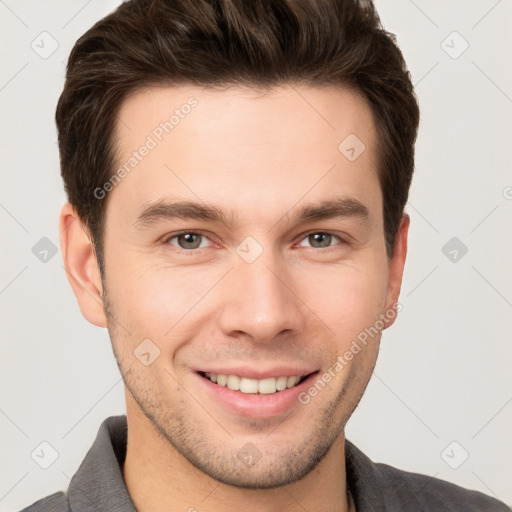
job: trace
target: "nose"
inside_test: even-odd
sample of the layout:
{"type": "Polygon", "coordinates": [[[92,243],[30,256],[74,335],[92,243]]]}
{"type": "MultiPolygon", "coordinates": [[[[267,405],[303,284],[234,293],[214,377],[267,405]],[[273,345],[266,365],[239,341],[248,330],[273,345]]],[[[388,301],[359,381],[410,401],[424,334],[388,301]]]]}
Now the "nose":
{"type": "Polygon", "coordinates": [[[295,335],[303,331],[306,321],[304,314],[304,303],[294,290],[293,276],[285,264],[265,252],[255,261],[248,263],[236,255],[234,267],[223,284],[223,292],[222,307],[218,320],[221,329],[226,336],[241,338],[245,337],[256,343],[268,343],[274,341],[279,337],[295,335]]]}

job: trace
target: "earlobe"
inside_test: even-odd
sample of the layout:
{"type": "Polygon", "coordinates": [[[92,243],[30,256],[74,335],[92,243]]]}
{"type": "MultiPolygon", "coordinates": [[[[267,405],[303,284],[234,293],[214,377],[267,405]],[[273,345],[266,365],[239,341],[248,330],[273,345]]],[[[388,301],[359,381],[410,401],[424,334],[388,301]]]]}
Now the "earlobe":
{"type": "Polygon", "coordinates": [[[386,324],[384,328],[390,327],[396,319],[397,309],[401,287],[404,268],[407,254],[408,232],[410,224],[410,218],[408,214],[404,213],[395,238],[395,242],[392,257],[389,264],[389,275],[385,314],[386,316],[386,324]]]}
{"type": "Polygon", "coordinates": [[[88,234],[88,230],[71,204],[67,202],[61,209],[59,222],[60,232],[60,243],[64,266],[70,284],[76,297],[83,316],[91,323],[100,327],[107,327],[107,321],[104,309],[102,283],[96,255],[92,241],[88,234]]]}

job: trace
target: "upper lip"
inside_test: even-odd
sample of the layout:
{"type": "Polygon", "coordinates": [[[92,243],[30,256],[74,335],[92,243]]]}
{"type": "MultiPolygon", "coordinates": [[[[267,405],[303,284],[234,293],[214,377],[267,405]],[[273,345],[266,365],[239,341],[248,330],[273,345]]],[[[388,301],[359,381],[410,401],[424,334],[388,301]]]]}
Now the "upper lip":
{"type": "Polygon", "coordinates": [[[226,368],[228,367],[205,367],[196,370],[197,372],[226,375],[234,375],[242,377],[260,380],[266,378],[286,376],[286,377],[297,376],[304,376],[317,371],[319,368],[308,368],[301,366],[275,366],[271,368],[263,369],[258,369],[256,364],[253,365],[241,366],[226,368]]]}

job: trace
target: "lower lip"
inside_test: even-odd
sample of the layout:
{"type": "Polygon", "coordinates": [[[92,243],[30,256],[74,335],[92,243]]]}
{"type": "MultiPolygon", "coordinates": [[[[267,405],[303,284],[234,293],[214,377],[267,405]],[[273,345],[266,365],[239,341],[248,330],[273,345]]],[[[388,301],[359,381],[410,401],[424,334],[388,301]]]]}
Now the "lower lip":
{"type": "Polygon", "coordinates": [[[291,388],[276,392],[272,394],[248,394],[232,390],[225,386],[221,386],[213,382],[197,373],[194,373],[206,391],[216,401],[236,415],[255,418],[268,418],[280,415],[292,409],[295,405],[299,404],[298,397],[300,393],[308,389],[318,372],[311,374],[299,384],[291,388]]]}

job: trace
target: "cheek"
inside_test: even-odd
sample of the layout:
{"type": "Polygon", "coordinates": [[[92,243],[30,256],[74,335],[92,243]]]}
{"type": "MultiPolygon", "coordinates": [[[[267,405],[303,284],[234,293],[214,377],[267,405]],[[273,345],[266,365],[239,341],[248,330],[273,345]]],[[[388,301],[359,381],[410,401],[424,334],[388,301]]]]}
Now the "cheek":
{"type": "Polygon", "coordinates": [[[202,269],[193,266],[178,268],[158,263],[149,265],[126,261],[119,259],[119,266],[109,276],[108,291],[118,313],[131,327],[132,336],[153,337],[157,340],[169,337],[183,330],[206,303],[208,292],[226,270],[202,269]]]}
{"type": "Polygon", "coordinates": [[[377,271],[375,267],[367,267],[354,266],[341,268],[331,267],[327,272],[318,272],[311,276],[310,283],[318,283],[309,292],[309,301],[308,305],[329,328],[333,331],[339,350],[348,345],[364,330],[374,325],[385,305],[387,282],[385,270],[377,271]]]}

